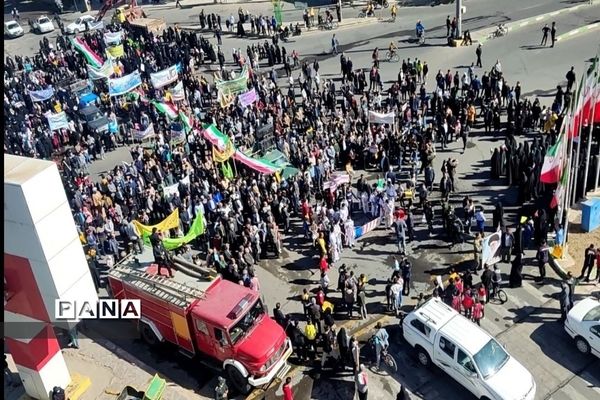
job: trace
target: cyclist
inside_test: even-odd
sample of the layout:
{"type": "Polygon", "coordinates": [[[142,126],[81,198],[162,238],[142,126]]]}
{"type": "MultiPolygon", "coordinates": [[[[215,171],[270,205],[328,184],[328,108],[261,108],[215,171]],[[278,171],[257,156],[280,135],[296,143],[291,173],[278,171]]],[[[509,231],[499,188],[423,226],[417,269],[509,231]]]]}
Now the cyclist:
{"type": "Polygon", "coordinates": [[[391,16],[393,21],[395,21],[397,14],[397,5],[395,4],[393,4],[390,10],[391,16]]]}
{"type": "Polygon", "coordinates": [[[505,25],[501,23],[497,25],[497,28],[495,32],[495,36],[498,37],[503,36],[507,34],[508,30],[505,25]]]}
{"type": "Polygon", "coordinates": [[[389,335],[387,331],[382,326],[380,322],[378,322],[375,327],[376,331],[374,338],[376,357],[376,368],[379,369],[380,365],[381,352],[387,349],[389,345],[389,335]]]}
{"type": "Polygon", "coordinates": [[[498,292],[499,287],[502,281],[502,279],[501,272],[497,265],[494,265],[493,269],[492,282],[492,297],[496,297],[498,292]]]}
{"type": "Polygon", "coordinates": [[[371,0],[370,2],[366,5],[368,6],[362,10],[365,13],[366,17],[369,17],[373,15],[374,13],[374,6],[371,0]]]}
{"type": "Polygon", "coordinates": [[[425,28],[420,19],[417,23],[416,26],[416,37],[419,39],[423,38],[425,33],[425,28]]]}
{"type": "Polygon", "coordinates": [[[396,53],[397,48],[398,49],[394,42],[392,42],[394,41],[390,42],[389,48],[388,48],[390,56],[389,59],[393,58],[396,53]]]}

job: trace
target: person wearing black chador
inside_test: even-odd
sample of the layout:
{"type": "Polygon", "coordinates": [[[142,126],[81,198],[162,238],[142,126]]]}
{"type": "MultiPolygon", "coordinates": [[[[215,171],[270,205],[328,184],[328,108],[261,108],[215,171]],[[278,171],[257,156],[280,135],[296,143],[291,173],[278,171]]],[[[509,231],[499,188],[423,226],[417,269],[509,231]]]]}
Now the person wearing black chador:
{"type": "Polygon", "coordinates": [[[517,253],[515,258],[512,262],[510,274],[509,279],[509,286],[512,288],[522,287],[522,272],[523,268],[522,259],[522,253],[517,253]]]}
{"type": "Polygon", "coordinates": [[[494,179],[499,179],[500,175],[500,170],[501,166],[500,165],[501,159],[500,152],[498,148],[495,148],[491,158],[491,178],[494,179]]]}

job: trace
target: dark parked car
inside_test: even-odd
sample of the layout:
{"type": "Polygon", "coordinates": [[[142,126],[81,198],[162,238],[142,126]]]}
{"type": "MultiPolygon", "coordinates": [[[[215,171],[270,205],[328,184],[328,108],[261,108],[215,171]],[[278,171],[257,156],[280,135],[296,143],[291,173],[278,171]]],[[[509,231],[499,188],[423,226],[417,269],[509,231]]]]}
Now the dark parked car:
{"type": "Polygon", "coordinates": [[[107,117],[102,113],[100,109],[94,105],[88,105],[88,106],[80,110],[80,115],[83,121],[83,123],[89,126],[90,130],[95,131],[99,133],[103,133],[108,131],[109,127],[109,121],[107,117]]]}

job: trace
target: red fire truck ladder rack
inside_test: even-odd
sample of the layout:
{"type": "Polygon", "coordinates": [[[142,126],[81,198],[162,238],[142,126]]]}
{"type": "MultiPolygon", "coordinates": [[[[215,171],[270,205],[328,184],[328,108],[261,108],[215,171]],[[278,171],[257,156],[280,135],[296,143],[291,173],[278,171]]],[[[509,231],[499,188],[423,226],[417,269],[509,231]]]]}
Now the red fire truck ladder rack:
{"type": "Polygon", "coordinates": [[[115,278],[127,283],[141,290],[151,293],[157,297],[180,307],[186,307],[190,305],[193,300],[204,297],[205,293],[204,291],[159,275],[154,275],[124,266],[117,265],[110,270],[108,274],[115,278]]]}

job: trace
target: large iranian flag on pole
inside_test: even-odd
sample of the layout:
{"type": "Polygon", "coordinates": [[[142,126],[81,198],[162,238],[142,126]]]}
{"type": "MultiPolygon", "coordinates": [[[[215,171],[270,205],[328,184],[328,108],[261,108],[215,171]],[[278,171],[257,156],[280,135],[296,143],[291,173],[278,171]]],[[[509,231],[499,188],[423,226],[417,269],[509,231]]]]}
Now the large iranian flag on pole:
{"type": "Polygon", "coordinates": [[[543,162],[540,180],[543,183],[555,183],[559,181],[563,167],[565,148],[565,135],[562,134],[563,129],[562,128],[557,143],[549,148],[543,162]]]}
{"type": "Polygon", "coordinates": [[[595,96],[598,83],[598,79],[596,75],[597,65],[597,58],[594,58],[594,61],[586,73],[582,78],[576,99],[573,115],[573,122],[570,126],[568,132],[569,138],[577,137],[583,124],[590,123],[593,108],[595,105],[595,96]]]}

